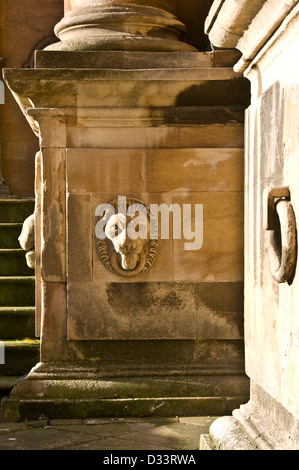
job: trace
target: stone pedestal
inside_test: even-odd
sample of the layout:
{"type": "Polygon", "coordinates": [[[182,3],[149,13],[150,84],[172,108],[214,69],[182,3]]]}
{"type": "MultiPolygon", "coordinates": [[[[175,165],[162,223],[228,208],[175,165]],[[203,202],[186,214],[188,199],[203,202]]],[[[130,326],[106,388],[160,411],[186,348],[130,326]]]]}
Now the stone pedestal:
{"type": "Polygon", "coordinates": [[[243,54],[235,69],[245,69],[244,74],[251,82],[252,101],[246,113],[245,241],[245,347],[246,371],[251,381],[250,401],[233,412],[233,416],[214,423],[211,429],[209,438],[204,437],[205,444],[217,449],[244,449],[249,448],[290,450],[299,448],[299,411],[298,388],[299,381],[298,292],[298,242],[297,238],[299,198],[298,187],[298,97],[299,83],[298,78],[299,64],[297,51],[299,44],[299,2],[243,2],[243,9],[238,12],[240,21],[226,23],[228,34],[219,40],[218,18],[222,25],[232,3],[225,0],[226,8],[211,23],[210,33],[220,47],[228,47],[232,39],[243,54]],[[251,26],[240,32],[236,27],[244,18],[251,26]],[[253,5],[261,4],[254,13],[253,5]]]}
{"type": "MultiPolygon", "coordinates": [[[[146,52],[141,52],[139,39],[137,50],[103,50],[102,31],[96,51],[68,50],[69,40],[62,37],[60,46],[36,53],[36,69],[5,70],[5,79],[40,141],[40,152],[37,157],[36,178],[37,196],[36,219],[37,327],[41,340],[41,360],[2,403],[2,420],[37,418],[42,414],[51,417],[142,416],[192,414],[224,414],[248,400],[248,379],[244,373],[243,346],[243,114],[248,102],[248,82],[231,69],[232,52],[204,54],[188,49],[182,51],[178,38],[166,39],[159,34],[158,44],[173,42],[172,51],[150,50],[145,36],[146,52]],[[194,235],[177,236],[184,219],[177,226],[170,217],[169,236],[163,234],[158,223],[158,237],[146,237],[139,252],[132,240],[117,238],[110,211],[101,211],[101,205],[108,204],[116,209],[118,224],[124,220],[120,205],[114,206],[119,197],[125,197],[130,207],[140,202],[145,209],[154,204],[166,208],[192,209],[185,219],[194,235]],[[104,214],[106,239],[101,240],[97,230],[104,214]],[[203,209],[203,218],[194,212],[196,204],[203,209]]],[[[158,1],[150,7],[138,1],[138,7],[150,9],[173,3],[158,1]]],[[[117,2],[121,13],[125,3],[131,12],[131,2],[117,2]]],[[[67,6],[81,7],[82,2],[67,2],[67,6]]],[[[106,2],[98,2],[100,14],[106,2]]],[[[149,18],[145,14],[146,32],[149,18]]]]}

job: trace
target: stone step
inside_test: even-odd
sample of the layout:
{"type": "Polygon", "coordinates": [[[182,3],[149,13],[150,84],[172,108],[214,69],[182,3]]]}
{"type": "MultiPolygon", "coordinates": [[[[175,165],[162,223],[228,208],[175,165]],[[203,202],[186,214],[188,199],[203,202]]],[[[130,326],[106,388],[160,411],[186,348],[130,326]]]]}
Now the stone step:
{"type": "Polygon", "coordinates": [[[21,249],[18,240],[24,220],[34,212],[34,199],[18,199],[9,198],[0,200],[0,340],[4,343],[5,357],[5,363],[0,365],[0,395],[9,393],[19,378],[28,372],[39,360],[39,341],[35,337],[35,284],[34,271],[27,266],[25,256],[25,251],[21,249]]]}
{"type": "Polygon", "coordinates": [[[34,199],[0,199],[0,223],[23,223],[26,218],[34,212],[34,206],[35,202],[34,199]]]}
{"type": "MultiPolygon", "coordinates": [[[[98,398],[88,399],[84,398],[76,399],[56,398],[40,399],[36,398],[38,392],[34,392],[36,396],[23,399],[17,396],[3,398],[1,420],[10,422],[15,421],[38,420],[42,414],[51,420],[74,419],[90,419],[94,420],[100,418],[141,418],[192,417],[217,416],[230,415],[232,411],[248,401],[248,396],[226,397],[213,396],[211,397],[153,397],[143,398],[133,397],[105,399],[98,398]]],[[[200,431],[194,431],[198,433],[198,444],[199,446],[200,431]]]]}
{"type": "MultiPolygon", "coordinates": [[[[20,377],[18,376],[0,376],[0,398],[1,400],[1,396],[5,396],[9,394],[12,389],[16,384],[18,381],[20,377]]],[[[1,364],[0,366],[1,368],[1,364]]]]}
{"type": "Polygon", "coordinates": [[[6,340],[21,339],[25,337],[28,338],[34,339],[35,333],[35,307],[0,307],[0,340],[6,340]]]}
{"type": "Polygon", "coordinates": [[[35,276],[14,276],[12,277],[0,277],[0,307],[13,306],[35,306],[35,276]]]}
{"type": "Polygon", "coordinates": [[[0,223],[0,247],[3,249],[16,249],[20,248],[20,245],[18,239],[22,229],[22,223],[0,223]]]}
{"type": "Polygon", "coordinates": [[[26,252],[22,248],[18,249],[0,249],[0,276],[31,276],[34,274],[34,270],[30,269],[27,265],[25,257],[26,252]]]}
{"type": "Polygon", "coordinates": [[[33,366],[39,362],[39,358],[40,342],[38,339],[26,339],[28,338],[22,340],[4,341],[4,355],[5,363],[0,365],[0,376],[4,377],[15,376],[21,376],[26,374],[30,371],[33,366]]]}

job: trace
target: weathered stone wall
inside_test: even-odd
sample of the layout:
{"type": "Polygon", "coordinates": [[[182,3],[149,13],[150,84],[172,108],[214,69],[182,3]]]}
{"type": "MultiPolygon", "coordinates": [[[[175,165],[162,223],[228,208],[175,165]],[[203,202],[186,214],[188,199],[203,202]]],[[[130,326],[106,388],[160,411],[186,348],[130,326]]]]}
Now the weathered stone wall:
{"type": "Polygon", "coordinates": [[[263,195],[265,190],[288,186],[290,193],[289,197],[298,222],[299,193],[298,182],[298,129],[299,115],[298,111],[299,85],[298,80],[299,64],[297,51],[299,46],[298,24],[299,20],[298,11],[287,23],[287,27],[282,26],[258,61],[257,67],[252,67],[248,74],[252,83],[252,104],[249,109],[247,119],[249,128],[247,158],[247,212],[246,268],[245,272],[246,282],[246,360],[248,375],[261,387],[281,404],[298,419],[299,415],[298,387],[299,365],[299,357],[298,288],[299,284],[298,271],[291,282],[278,283],[274,277],[271,231],[265,230],[265,222],[263,214],[267,208],[263,195]]]}

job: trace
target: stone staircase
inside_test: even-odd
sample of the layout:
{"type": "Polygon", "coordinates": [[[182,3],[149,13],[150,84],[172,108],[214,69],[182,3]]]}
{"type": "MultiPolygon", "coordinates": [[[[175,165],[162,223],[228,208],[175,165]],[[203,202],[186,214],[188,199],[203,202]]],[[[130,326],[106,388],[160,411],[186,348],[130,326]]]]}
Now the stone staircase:
{"type": "Polygon", "coordinates": [[[8,394],[19,378],[30,370],[39,360],[39,341],[35,337],[35,284],[34,271],[27,266],[25,258],[25,251],[21,249],[18,240],[22,227],[23,222],[34,210],[34,199],[0,199],[0,341],[4,342],[5,358],[5,364],[0,364],[0,396],[8,394]]]}

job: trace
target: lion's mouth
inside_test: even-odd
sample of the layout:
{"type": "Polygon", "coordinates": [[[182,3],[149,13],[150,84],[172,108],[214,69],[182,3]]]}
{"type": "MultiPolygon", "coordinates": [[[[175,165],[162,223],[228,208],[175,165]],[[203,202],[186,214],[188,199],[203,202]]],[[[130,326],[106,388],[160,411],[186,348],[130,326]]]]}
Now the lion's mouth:
{"type": "Polygon", "coordinates": [[[143,271],[145,267],[146,261],[146,254],[143,250],[142,252],[138,253],[121,254],[121,253],[114,252],[111,257],[111,265],[114,271],[119,274],[129,276],[127,277],[135,276],[143,271]]]}
{"type": "Polygon", "coordinates": [[[125,270],[131,270],[135,269],[139,261],[139,254],[131,253],[122,253],[120,254],[121,262],[121,267],[125,270]]]}

